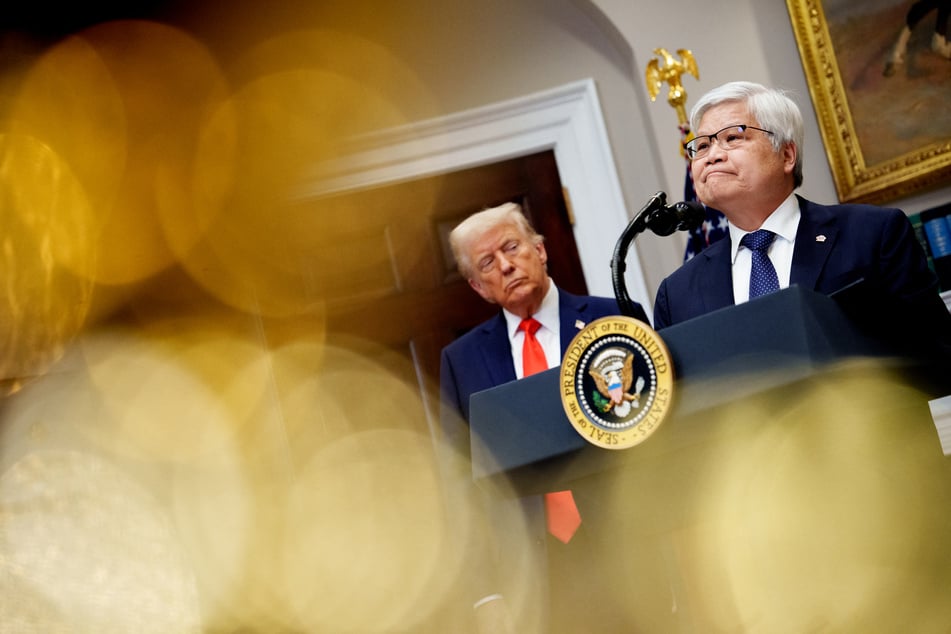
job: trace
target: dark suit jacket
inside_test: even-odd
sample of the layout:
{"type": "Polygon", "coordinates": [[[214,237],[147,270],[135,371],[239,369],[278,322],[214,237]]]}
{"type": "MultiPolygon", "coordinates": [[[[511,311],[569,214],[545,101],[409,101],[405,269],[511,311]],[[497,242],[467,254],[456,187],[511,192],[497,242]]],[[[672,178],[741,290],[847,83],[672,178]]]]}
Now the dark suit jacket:
{"type": "MultiPolygon", "coordinates": [[[[440,415],[444,438],[459,460],[457,465],[462,470],[456,477],[467,484],[460,492],[462,497],[472,495],[471,472],[467,467],[469,456],[469,397],[474,393],[516,380],[509,339],[504,316],[500,310],[496,316],[477,326],[442,350],[440,380],[442,396],[440,415]]],[[[579,330],[598,318],[622,314],[615,299],[572,295],[559,288],[559,310],[561,349],[563,354],[579,330]]],[[[546,549],[544,513],[541,496],[532,496],[515,501],[516,507],[499,506],[498,500],[483,502],[491,507],[486,513],[493,518],[504,517],[507,511],[523,515],[536,539],[531,542],[541,549],[546,549]]],[[[484,551],[475,546],[476,559],[467,573],[474,599],[503,589],[513,575],[503,574],[497,577],[494,567],[495,557],[481,555],[484,551]]],[[[552,631],[583,631],[572,627],[559,610],[575,602],[563,600],[563,595],[575,592],[574,588],[558,580],[577,576],[555,573],[555,588],[551,599],[539,599],[541,605],[550,606],[556,616],[552,617],[552,631]]],[[[498,556],[504,568],[511,558],[525,555],[514,552],[524,544],[516,539],[513,543],[506,531],[496,527],[490,541],[497,539],[502,543],[496,547],[504,554],[498,556]]],[[[559,570],[578,570],[575,566],[557,558],[554,564],[547,563],[550,552],[536,561],[542,561],[544,566],[553,565],[559,570]]],[[[579,544],[579,534],[572,542],[572,552],[578,552],[577,557],[586,558],[590,548],[585,541],[579,544]]],[[[584,500],[576,490],[576,501],[584,517],[587,512],[584,500]]],[[[647,314],[639,306],[640,314],[633,316],[649,324],[647,314]]],[[[547,583],[534,591],[548,593],[547,583]]],[[[547,578],[548,572],[540,573],[539,579],[547,578]]],[[[578,589],[576,597],[584,594],[578,589]]]]}
{"type": "MultiPolygon", "coordinates": [[[[469,397],[473,393],[516,380],[509,339],[504,316],[501,311],[496,316],[477,326],[442,350],[440,377],[443,409],[441,417],[445,428],[453,417],[467,422],[469,418],[469,397]]],[[[621,314],[615,299],[572,295],[559,288],[559,310],[561,349],[562,355],[578,331],[590,322],[602,317],[621,314]]],[[[642,313],[636,317],[649,324],[646,313],[638,306],[642,313]]]]}
{"type": "MultiPolygon", "coordinates": [[[[801,212],[791,268],[790,283],[826,294],[832,294],[861,279],[856,289],[843,294],[842,304],[855,323],[877,338],[887,337],[916,355],[923,350],[931,357],[937,350],[943,363],[951,349],[951,317],[938,294],[938,280],[927,264],[926,256],[907,217],[900,209],[854,204],[823,206],[797,196],[801,212]]],[[[661,283],[654,304],[654,326],[657,330],[734,304],[730,256],[731,242],[728,237],[715,243],[687,262],[661,283]]]]}

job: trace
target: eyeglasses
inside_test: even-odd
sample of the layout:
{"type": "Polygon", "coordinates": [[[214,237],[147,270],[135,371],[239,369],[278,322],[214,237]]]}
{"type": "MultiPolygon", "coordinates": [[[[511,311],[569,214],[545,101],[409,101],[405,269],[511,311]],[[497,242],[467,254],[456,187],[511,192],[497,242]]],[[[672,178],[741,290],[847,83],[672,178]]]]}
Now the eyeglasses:
{"type": "Polygon", "coordinates": [[[722,129],[714,134],[697,136],[683,145],[688,157],[693,160],[702,158],[708,154],[715,139],[722,150],[730,150],[738,148],[748,140],[750,135],[748,131],[753,130],[759,131],[771,136],[775,133],[768,130],[746,125],[734,125],[722,129]]]}

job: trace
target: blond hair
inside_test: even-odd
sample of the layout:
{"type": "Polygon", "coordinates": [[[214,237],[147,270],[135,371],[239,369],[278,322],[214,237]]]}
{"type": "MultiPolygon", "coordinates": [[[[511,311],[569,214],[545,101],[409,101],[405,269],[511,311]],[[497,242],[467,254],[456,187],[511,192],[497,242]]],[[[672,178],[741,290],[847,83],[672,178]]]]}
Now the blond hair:
{"type": "Polygon", "coordinates": [[[471,243],[490,230],[501,225],[508,225],[515,226],[523,236],[534,245],[542,244],[544,237],[536,232],[524,214],[521,205],[513,202],[508,202],[499,206],[485,209],[470,215],[450,232],[449,239],[451,249],[461,275],[467,279],[471,279],[473,270],[469,254],[471,243]]]}

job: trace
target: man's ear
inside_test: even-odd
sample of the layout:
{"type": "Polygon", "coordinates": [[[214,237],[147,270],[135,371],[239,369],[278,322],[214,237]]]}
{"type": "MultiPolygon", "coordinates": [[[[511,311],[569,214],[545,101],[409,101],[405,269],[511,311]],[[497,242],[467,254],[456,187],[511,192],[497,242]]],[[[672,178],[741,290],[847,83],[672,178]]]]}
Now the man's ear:
{"type": "Polygon", "coordinates": [[[541,261],[543,265],[547,265],[547,252],[544,245],[544,241],[540,241],[539,243],[535,245],[536,250],[538,253],[541,261]]]}
{"type": "Polygon", "coordinates": [[[784,169],[785,172],[791,174],[794,170],[798,153],[798,149],[794,143],[790,142],[785,144],[783,149],[784,169]]]}

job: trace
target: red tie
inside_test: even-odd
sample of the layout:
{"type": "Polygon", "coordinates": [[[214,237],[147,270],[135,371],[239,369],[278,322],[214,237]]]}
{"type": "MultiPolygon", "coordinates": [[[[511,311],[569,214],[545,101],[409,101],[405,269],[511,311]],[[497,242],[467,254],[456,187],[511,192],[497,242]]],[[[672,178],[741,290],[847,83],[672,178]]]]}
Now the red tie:
{"type": "Polygon", "coordinates": [[[535,334],[541,326],[540,322],[532,318],[522,319],[518,329],[524,331],[523,355],[523,376],[528,376],[548,369],[548,364],[542,347],[535,334]]]}
{"type": "MultiPolygon", "coordinates": [[[[567,490],[545,494],[545,505],[549,533],[564,543],[568,543],[581,524],[581,518],[571,491],[567,490]]],[[[523,376],[528,376],[548,369],[548,364],[541,345],[535,335],[541,324],[533,318],[523,319],[518,328],[524,332],[523,353],[523,376]]]]}

